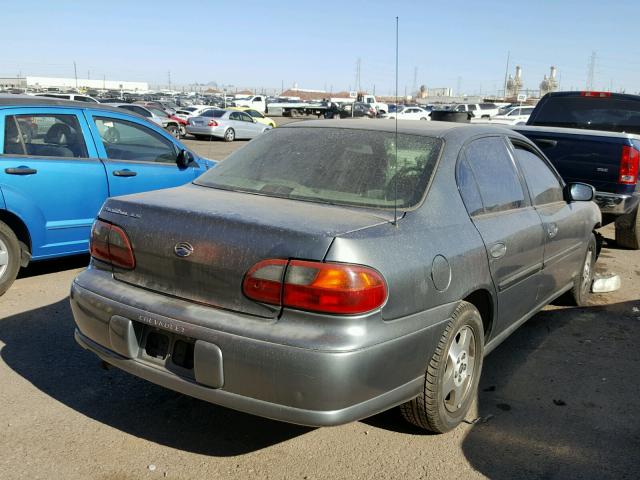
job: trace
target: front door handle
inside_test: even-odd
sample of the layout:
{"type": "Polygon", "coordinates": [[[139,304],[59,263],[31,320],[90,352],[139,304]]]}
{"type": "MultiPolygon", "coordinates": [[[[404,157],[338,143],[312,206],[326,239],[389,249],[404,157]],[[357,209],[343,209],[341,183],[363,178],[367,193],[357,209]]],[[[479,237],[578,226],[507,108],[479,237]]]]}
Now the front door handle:
{"type": "Polygon", "coordinates": [[[5,169],[5,173],[12,175],[32,175],[37,173],[37,169],[30,168],[25,166],[19,166],[21,167],[13,168],[7,168],[5,169]]]}
{"type": "Polygon", "coordinates": [[[507,249],[506,245],[502,242],[498,242],[491,246],[489,252],[492,259],[498,259],[504,257],[506,253],[507,249]]]}
{"type": "Polygon", "coordinates": [[[557,235],[558,231],[558,227],[557,224],[553,223],[551,223],[547,225],[547,231],[549,238],[553,238],[557,235]]]}
{"type": "Polygon", "coordinates": [[[113,171],[113,175],[115,176],[124,177],[132,177],[137,175],[137,172],[126,169],[122,169],[124,170],[117,170],[113,171]]]}

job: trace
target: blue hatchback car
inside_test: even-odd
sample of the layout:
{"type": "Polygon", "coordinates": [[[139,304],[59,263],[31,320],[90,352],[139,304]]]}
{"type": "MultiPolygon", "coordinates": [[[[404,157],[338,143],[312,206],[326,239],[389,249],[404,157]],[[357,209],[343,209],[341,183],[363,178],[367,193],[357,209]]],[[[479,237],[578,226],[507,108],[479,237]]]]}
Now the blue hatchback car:
{"type": "Polygon", "coordinates": [[[165,131],[133,113],[104,105],[28,96],[0,95],[0,296],[6,291],[16,278],[20,266],[25,266],[32,260],[46,259],[87,252],[92,223],[103,202],[109,197],[187,184],[216,163],[197,156],[165,131]]]}

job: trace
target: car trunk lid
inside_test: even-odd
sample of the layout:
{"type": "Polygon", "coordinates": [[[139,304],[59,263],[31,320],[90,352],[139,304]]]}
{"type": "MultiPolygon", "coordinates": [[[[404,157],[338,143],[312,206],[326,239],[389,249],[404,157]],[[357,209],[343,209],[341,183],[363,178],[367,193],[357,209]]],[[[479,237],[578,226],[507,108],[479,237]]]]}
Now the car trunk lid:
{"type": "Polygon", "coordinates": [[[129,237],[137,263],[133,270],[114,269],[114,276],[117,280],[175,297],[266,318],[274,318],[279,312],[279,307],[264,305],[248,299],[242,294],[242,283],[245,273],[259,261],[270,258],[295,258],[322,261],[334,238],[339,235],[388,222],[389,218],[371,211],[228,191],[193,185],[109,199],[100,213],[100,217],[123,228],[129,237]]]}

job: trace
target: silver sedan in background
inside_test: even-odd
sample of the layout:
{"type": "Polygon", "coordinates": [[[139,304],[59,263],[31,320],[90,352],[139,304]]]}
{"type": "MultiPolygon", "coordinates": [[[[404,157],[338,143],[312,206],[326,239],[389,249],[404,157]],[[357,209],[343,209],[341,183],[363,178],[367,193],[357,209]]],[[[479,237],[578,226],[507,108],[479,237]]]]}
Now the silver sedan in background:
{"type": "Polygon", "coordinates": [[[251,139],[272,128],[271,127],[257,122],[249,115],[244,112],[238,111],[231,111],[213,108],[202,112],[199,116],[189,118],[189,122],[186,128],[187,133],[194,135],[197,138],[217,137],[229,142],[239,139],[251,139]]]}

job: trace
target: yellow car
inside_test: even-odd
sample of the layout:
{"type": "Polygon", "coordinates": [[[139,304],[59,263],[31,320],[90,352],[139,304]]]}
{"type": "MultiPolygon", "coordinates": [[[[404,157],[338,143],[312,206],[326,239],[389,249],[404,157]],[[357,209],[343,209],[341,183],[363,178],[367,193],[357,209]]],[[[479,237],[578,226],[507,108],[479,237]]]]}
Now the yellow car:
{"type": "Polygon", "coordinates": [[[267,125],[271,126],[272,128],[276,128],[276,122],[272,118],[264,116],[263,114],[254,109],[246,107],[227,107],[227,110],[233,110],[242,111],[248,114],[258,122],[267,125]]]}

